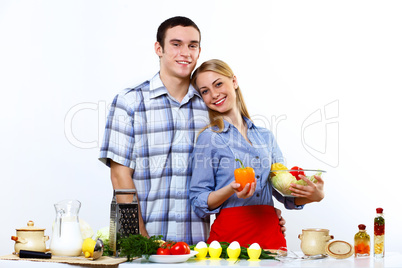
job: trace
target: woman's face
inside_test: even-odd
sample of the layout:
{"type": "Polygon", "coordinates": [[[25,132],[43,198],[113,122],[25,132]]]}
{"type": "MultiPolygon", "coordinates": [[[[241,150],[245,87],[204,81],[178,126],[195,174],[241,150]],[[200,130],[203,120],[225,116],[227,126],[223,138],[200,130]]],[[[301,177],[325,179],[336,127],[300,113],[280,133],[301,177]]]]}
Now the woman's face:
{"type": "Polygon", "coordinates": [[[237,111],[236,102],[236,94],[235,90],[238,86],[236,77],[230,78],[224,76],[212,71],[207,71],[199,74],[196,81],[196,84],[203,99],[209,109],[219,112],[222,114],[229,114],[237,111]]]}

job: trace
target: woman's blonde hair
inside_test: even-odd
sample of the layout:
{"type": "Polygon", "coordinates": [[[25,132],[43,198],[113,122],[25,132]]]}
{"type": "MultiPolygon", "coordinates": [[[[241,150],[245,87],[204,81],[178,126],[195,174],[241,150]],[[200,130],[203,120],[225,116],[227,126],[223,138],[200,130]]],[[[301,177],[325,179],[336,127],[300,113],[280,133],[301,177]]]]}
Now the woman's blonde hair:
{"type": "MultiPolygon", "coordinates": [[[[232,79],[234,77],[234,73],[227,63],[217,59],[212,59],[202,63],[194,72],[191,79],[191,83],[195,89],[199,92],[199,89],[196,84],[196,81],[200,73],[211,71],[232,79]]],[[[223,117],[219,112],[208,109],[210,124],[204,128],[203,128],[201,132],[207,128],[214,126],[218,127],[219,130],[215,132],[222,132],[224,127],[223,117]]],[[[235,89],[236,95],[236,104],[242,116],[250,119],[250,117],[239,86],[235,89]]]]}

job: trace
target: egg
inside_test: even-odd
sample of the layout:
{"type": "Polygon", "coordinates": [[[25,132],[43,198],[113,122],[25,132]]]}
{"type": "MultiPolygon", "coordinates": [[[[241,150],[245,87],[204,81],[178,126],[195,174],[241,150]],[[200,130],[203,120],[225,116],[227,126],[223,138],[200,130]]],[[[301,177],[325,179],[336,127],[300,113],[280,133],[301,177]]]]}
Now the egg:
{"type": "Polygon", "coordinates": [[[248,260],[252,261],[256,261],[260,259],[259,258],[261,254],[261,248],[258,243],[253,243],[248,249],[247,247],[247,252],[250,259],[248,260]]]}
{"type": "Polygon", "coordinates": [[[233,241],[229,246],[228,248],[232,249],[236,249],[240,248],[240,244],[236,241],[233,241]]]}
{"type": "Polygon", "coordinates": [[[213,248],[216,249],[221,248],[221,246],[219,242],[215,240],[215,241],[212,242],[209,246],[209,248],[213,248]]]}
{"type": "Polygon", "coordinates": [[[231,243],[227,249],[227,254],[229,258],[229,260],[237,260],[241,252],[240,244],[236,241],[235,241],[231,243]]]}
{"type": "Polygon", "coordinates": [[[196,244],[196,248],[207,248],[208,247],[206,243],[202,241],[201,241],[196,244]]]}
{"type": "Polygon", "coordinates": [[[251,245],[250,246],[249,248],[251,249],[255,249],[257,250],[261,249],[261,248],[258,243],[254,243],[251,245]]]}
{"type": "Polygon", "coordinates": [[[211,258],[212,259],[219,259],[220,256],[222,252],[222,248],[219,242],[217,241],[213,241],[209,246],[208,251],[211,258]]]}
{"type": "Polygon", "coordinates": [[[206,243],[202,241],[198,242],[194,249],[194,250],[198,252],[196,255],[196,258],[199,259],[205,259],[205,258],[208,253],[208,248],[206,243]]]}

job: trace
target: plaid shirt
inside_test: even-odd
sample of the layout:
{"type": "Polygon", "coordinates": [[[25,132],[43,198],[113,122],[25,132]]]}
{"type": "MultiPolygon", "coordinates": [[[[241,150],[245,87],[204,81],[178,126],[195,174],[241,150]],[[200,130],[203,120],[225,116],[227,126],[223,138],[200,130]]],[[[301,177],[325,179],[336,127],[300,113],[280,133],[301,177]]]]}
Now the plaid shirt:
{"type": "Polygon", "coordinates": [[[209,233],[209,219],[200,219],[191,208],[189,197],[189,184],[192,174],[189,159],[195,144],[196,135],[209,121],[207,109],[199,93],[191,85],[181,104],[172,98],[163,84],[158,73],[150,80],[134,88],[126,89],[116,96],[112,104],[106,125],[103,143],[101,147],[99,159],[110,167],[110,160],[134,169],[133,178],[141,208],[144,221],[149,235],[163,235],[164,240],[184,241],[190,245],[206,240],[209,233]]]}

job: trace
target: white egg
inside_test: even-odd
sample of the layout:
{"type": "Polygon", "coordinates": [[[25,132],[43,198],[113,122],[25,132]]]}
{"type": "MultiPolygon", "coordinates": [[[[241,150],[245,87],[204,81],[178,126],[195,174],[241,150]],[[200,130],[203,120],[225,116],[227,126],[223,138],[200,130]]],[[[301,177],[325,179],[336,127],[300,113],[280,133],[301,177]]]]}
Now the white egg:
{"type": "Polygon", "coordinates": [[[259,250],[260,248],[259,244],[257,243],[253,243],[252,246],[251,244],[249,248],[251,249],[255,249],[259,250]]]}
{"type": "Polygon", "coordinates": [[[222,247],[221,246],[219,242],[215,240],[215,241],[212,242],[209,247],[214,249],[218,249],[222,247]]]}
{"type": "Polygon", "coordinates": [[[228,248],[232,249],[236,249],[240,248],[240,244],[236,241],[235,241],[231,243],[228,248]]]}
{"type": "Polygon", "coordinates": [[[203,248],[207,248],[207,244],[205,242],[201,241],[196,244],[196,248],[200,249],[203,248]]]}

